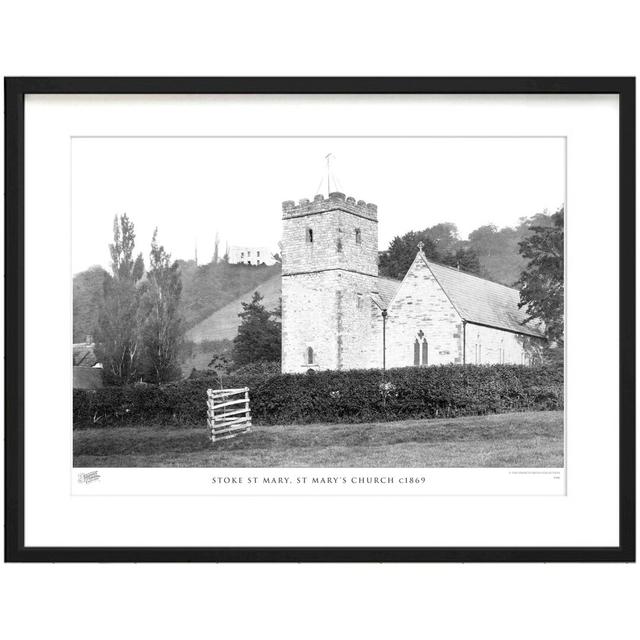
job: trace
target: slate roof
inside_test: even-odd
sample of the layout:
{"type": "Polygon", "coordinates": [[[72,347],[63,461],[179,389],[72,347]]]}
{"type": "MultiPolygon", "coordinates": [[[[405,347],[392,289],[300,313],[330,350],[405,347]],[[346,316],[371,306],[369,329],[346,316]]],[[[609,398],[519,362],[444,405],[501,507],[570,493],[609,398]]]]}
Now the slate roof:
{"type": "Polygon", "coordinates": [[[377,277],[377,291],[371,293],[377,293],[380,300],[380,305],[383,309],[387,309],[394,297],[401,284],[401,281],[382,277],[377,277]]]}
{"type": "Polygon", "coordinates": [[[77,366],[92,368],[97,362],[94,351],[94,344],[84,343],[73,343],[73,365],[77,366]]]}
{"type": "Polygon", "coordinates": [[[525,310],[517,308],[520,299],[518,290],[453,268],[438,264],[425,259],[427,265],[447,296],[462,318],[469,322],[507,330],[536,337],[543,337],[543,333],[535,326],[522,324],[526,318],[525,310]]]}
{"type": "MultiPolygon", "coordinates": [[[[423,257],[428,267],[459,314],[465,321],[536,337],[544,337],[543,333],[534,325],[523,325],[526,315],[524,310],[517,308],[520,299],[518,290],[459,270],[430,261],[423,257]]],[[[401,284],[401,281],[378,277],[377,282],[377,291],[372,291],[373,300],[383,309],[388,309],[401,284]]]]}

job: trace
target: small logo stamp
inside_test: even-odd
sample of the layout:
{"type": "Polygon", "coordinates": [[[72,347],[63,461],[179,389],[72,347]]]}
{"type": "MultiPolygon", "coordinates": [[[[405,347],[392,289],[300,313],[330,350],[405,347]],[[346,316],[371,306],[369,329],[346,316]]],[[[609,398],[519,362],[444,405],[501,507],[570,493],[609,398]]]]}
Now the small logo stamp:
{"type": "Polygon", "coordinates": [[[92,472],[78,473],[78,482],[82,484],[88,484],[99,480],[100,478],[98,471],[90,471],[92,472]]]}

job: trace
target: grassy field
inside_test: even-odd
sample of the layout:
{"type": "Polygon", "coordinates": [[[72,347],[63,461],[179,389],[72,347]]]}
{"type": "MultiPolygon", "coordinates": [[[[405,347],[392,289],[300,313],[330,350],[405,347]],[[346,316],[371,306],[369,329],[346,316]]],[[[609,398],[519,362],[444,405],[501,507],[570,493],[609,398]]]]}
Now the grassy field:
{"type": "Polygon", "coordinates": [[[416,420],[348,425],[330,424],[254,427],[250,433],[211,444],[206,429],[143,427],[87,429],[74,431],[74,466],[81,467],[426,467],[563,467],[563,412],[530,412],[448,419],[416,420]]]}

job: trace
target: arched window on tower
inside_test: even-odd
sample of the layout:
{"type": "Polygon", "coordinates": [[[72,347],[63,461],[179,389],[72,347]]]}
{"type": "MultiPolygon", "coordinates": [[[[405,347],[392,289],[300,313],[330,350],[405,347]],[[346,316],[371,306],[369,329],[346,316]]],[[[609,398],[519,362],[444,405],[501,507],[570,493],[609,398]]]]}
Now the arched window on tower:
{"type": "Polygon", "coordinates": [[[356,228],[355,231],[355,240],[356,244],[361,244],[362,240],[361,235],[361,230],[360,228],[356,228]]]}
{"type": "Polygon", "coordinates": [[[307,364],[312,365],[310,364],[314,364],[314,353],[313,349],[310,345],[307,349],[307,364]]]}
{"type": "Polygon", "coordinates": [[[309,243],[313,243],[314,239],[313,234],[313,229],[309,228],[307,228],[306,231],[306,242],[309,243]]]}

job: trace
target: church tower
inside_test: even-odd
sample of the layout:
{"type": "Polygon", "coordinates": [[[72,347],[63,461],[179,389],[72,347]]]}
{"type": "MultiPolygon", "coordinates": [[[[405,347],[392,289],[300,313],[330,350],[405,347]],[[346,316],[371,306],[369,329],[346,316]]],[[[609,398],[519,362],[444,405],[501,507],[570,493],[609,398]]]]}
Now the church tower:
{"type": "Polygon", "coordinates": [[[282,264],[282,372],[304,372],[310,370],[365,368],[370,365],[368,343],[373,311],[370,292],[375,291],[378,273],[378,247],[377,206],[333,191],[327,198],[317,194],[312,202],[304,198],[298,204],[289,200],[283,203],[282,264]]]}

